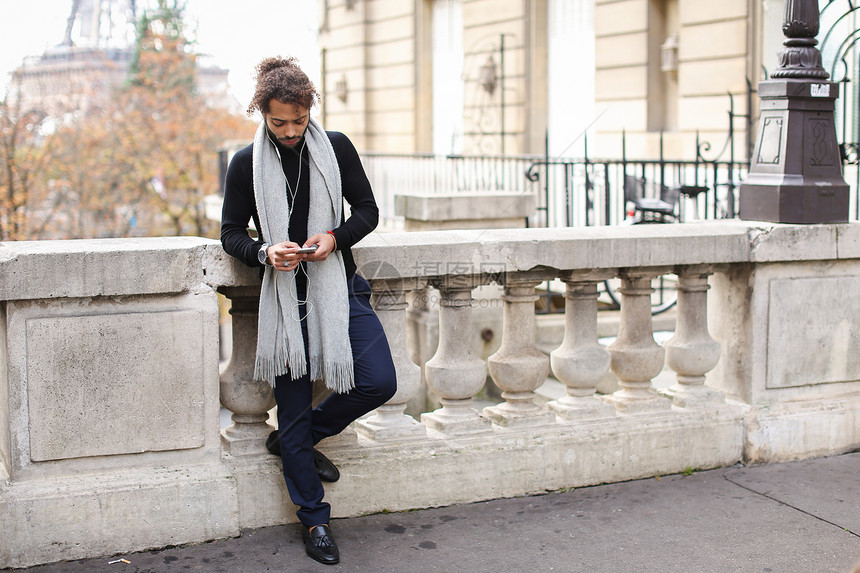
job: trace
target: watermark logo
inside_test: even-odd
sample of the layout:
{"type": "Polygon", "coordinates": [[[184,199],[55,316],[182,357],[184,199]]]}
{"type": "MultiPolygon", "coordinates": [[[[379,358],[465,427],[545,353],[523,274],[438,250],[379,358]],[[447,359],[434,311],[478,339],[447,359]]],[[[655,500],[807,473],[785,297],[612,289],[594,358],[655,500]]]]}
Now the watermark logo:
{"type": "MultiPolygon", "coordinates": [[[[406,278],[407,284],[397,284],[404,278],[396,267],[385,261],[374,260],[363,263],[357,270],[358,274],[373,284],[373,293],[379,300],[397,298],[402,294],[401,288],[409,291],[413,286],[408,283],[408,279],[414,278],[423,279],[431,279],[431,283],[437,281],[433,279],[444,279],[446,286],[454,288],[461,287],[472,287],[478,282],[479,286],[495,284],[504,286],[506,274],[506,264],[502,262],[483,262],[479,264],[465,261],[418,261],[410,268],[406,278]]],[[[409,299],[412,307],[425,309],[438,306],[442,299],[441,293],[431,286],[419,288],[409,299]]],[[[479,296],[473,300],[473,308],[495,308],[503,305],[500,297],[491,295],[479,296]]]]}

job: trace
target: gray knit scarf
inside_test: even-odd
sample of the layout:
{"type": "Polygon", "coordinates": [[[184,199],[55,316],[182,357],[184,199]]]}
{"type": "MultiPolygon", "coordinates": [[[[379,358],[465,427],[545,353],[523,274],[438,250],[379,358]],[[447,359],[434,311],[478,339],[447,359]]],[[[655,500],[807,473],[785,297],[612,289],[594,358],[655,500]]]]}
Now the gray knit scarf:
{"type": "MultiPolygon", "coordinates": [[[[294,272],[278,271],[269,266],[265,268],[260,295],[255,372],[255,379],[266,380],[274,387],[276,378],[289,372],[293,381],[308,373],[305,350],[300,321],[306,313],[307,321],[311,380],[323,379],[327,387],[338,393],[347,392],[354,387],[352,354],[348,332],[349,308],[345,269],[341,252],[337,251],[330,254],[325,261],[305,263],[308,274],[306,304],[303,311],[299,308],[294,272]]],[[[310,170],[310,191],[308,225],[308,235],[327,232],[340,224],[343,209],[340,171],[333,148],[325,132],[317,121],[311,118],[305,134],[310,170]]],[[[265,120],[258,125],[253,148],[253,184],[262,235],[271,244],[289,240],[289,211],[284,173],[273,142],[268,138],[265,120]]]]}

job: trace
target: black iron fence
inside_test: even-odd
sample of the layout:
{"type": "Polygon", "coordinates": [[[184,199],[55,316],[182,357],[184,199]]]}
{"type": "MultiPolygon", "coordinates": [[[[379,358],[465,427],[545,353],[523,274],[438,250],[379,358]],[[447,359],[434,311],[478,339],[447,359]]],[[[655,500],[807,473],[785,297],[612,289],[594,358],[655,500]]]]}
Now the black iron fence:
{"type": "Polygon", "coordinates": [[[537,222],[552,226],[586,226],[619,224],[624,218],[629,197],[625,196],[625,181],[632,177],[641,181],[645,197],[662,198],[667,189],[685,186],[703,187],[708,190],[695,198],[678,197],[680,216],[685,219],[711,219],[732,218],[736,216],[737,190],[748,169],[747,163],[734,161],[708,161],[698,153],[693,161],[669,160],[663,156],[662,136],[659,157],[654,160],[633,160],[627,158],[625,141],[622,135],[622,155],[620,159],[611,159],[551,160],[547,158],[532,163],[527,172],[527,179],[542,183],[538,208],[545,216],[537,222]]]}
{"type": "Polygon", "coordinates": [[[681,186],[707,187],[707,191],[694,198],[679,198],[679,208],[685,220],[731,218],[737,215],[737,190],[749,167],[744,161],[706,161],[699,152],[693,161],[670,160],[663,157],[661,144],[659,157],[654,160],[627,159],[625,151],[619,159],[555,158],[536,156],[441,156],[429,154],[407,155],[364,153],[362,159],[376,196],[384,223],[394,228],[403,223],[395,213],[394,196],[398,194],[450,194],[480,192],[504,192],[533,194],[537,211],[529,220],[529,226],[542,227],[611,225],[621,223],[625,217],[626,198],[624,192],[625,177],[635,177],[642,182],[645,196],[659,198],[666,188],[681,186]]]}
{"type": "Polygon", "coordinates": [[[367,152],[362,154],[362,161],[371,184],[379,207],[382,220],[389,226],[396,226],[403,221],[395,215],[394,196],[399,194],[442,195],[476,192],[504,192],[536,194],[539,186],[525,177],[528,167],[539,157],[529,156],[447,156],[428,154],[388,154],[367,152]]]}

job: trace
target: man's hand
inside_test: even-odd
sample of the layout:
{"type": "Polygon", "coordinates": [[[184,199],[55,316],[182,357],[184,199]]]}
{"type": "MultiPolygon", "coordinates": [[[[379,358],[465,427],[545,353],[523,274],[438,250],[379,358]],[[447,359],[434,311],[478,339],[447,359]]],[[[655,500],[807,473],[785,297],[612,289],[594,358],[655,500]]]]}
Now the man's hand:
{"type": "Polygon", "coordinates": [[[319,233],[312,236],[306,241],[305,246],[318,245],[317,250],[313,253],[305,255],[307,261],[324,261],[335,249],[335,239],[333,235],[328,233],[319,233]]]}
{"type": "Polygon", "coordinates": [[[269,246],[267,250],[267,255],[269,263],[277,270],[282,271],[293,271],[303,259],[304,256],[296,253],[300,245],[294,242],[286,241],[269,246]]]}
{"type": "Polygon", "coordinates": [[[324,261],[335,248],[335,240],[332,234],[326,233],[320,233],[312,236],[306,241],[304,248],[315,244],[319,246],[314,253],[306,254],[300,254],[296,252],[300,247],[297,243],[288,241],[269,246],[267,250],[268,260],[277,271],[292,271],[303,261],[324,261]]]}

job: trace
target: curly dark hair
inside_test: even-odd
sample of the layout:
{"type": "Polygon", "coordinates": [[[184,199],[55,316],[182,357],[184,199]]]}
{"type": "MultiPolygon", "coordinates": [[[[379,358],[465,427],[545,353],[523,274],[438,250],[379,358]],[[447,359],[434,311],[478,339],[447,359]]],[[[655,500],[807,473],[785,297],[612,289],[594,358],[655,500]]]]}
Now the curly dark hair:
{"type": "Polygon", "coordinates": [[[256,86],[253,98],[247,110],[249,117],[257,110],[264,114],[269,112],[269,103],[273,98],[282,103],[288,103],[297,104],[310,109],[319,99],[319,94],[308,77],[296,63],[297,59],[292,57],[285,59],[279,56],[262,60],[256,67],[256,86]]]}

